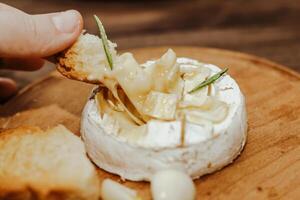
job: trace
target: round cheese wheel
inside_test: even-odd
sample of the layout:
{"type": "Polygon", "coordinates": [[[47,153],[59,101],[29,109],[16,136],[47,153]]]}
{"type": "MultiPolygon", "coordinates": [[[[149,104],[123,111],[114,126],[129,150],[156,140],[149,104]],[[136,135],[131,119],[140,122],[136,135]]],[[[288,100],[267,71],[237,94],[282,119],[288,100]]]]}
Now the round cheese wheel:
{"type": "MultiPolygon", "coordinates": [[[[118,133],[119,127],[106,115],[101,116],[95,99],[91,98],[87,103],[82,114],[81,131],[82,137],[85,143],[87,152],[89,156],[95,164],[105,171],[121,176],[122,178],[134,181],[150,181],[152,176],[158,171],[166,169],[176,169],[183,170],[193,178],[197,178],[205,174],[211,173],[222,168],[232,162],[240,153],[246,141],[247,129],[247,123],[244,97],[237,83],[227,74],[212,84],[218,99],[228,105],[228,113],[225,119],[218,123],[213,123],[209,126],[205,126],[193,123],[186,122],[184,129],[185,133],[183,139],[181,134],[182,126],[181,121],[168,121],[152,120],[139,129],[128,130],[128,135],[118,133]]],[[[206,67],[213,72],[217,72],[221,70],[215,65],[200,63],[198,61],[186,58],[178,58],[177,63],[183,64],[206,67]]],[[[152,62],[149,62],[144,65],[146,66],[152,62]]]]}

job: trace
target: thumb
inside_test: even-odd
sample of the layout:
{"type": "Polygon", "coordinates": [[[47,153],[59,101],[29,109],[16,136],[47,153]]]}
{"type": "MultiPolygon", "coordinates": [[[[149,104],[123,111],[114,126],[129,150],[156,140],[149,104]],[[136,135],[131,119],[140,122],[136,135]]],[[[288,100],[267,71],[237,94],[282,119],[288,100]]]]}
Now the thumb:
{"type": "Polygon", "coordinates": [[[83,22],[82,18],[79,12],[72,10],[64,12],[47,14],[37,15],[30,15],[14,8],[6,9],[1,9],[1,3],[0,6],[0,27],[4,27],[0,29],[0,57],[46,57],[54,54],[66,48],[72,44],[80,34],[82,30],[83,22]]]}
{"type": "Polygon", "coordinates": [[[2,101],[7,99],[9,97],[13,95],[17,91],[17,87],[15,82],[13,80],[6,78],[4,78],[0,77],[0,103],[2,103],[2,101]]]}

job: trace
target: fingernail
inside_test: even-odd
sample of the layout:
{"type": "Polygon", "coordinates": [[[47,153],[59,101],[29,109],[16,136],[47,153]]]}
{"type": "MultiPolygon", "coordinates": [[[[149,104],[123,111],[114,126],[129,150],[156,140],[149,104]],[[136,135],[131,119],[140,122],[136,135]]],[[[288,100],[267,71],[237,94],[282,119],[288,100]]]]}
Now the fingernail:
{"type": "Polygon", "coordinates": [[[69,10],[58,14],[52,17],[52,20],[57,30],[62,33],[71,33],[75,31],[79,25],[80,21],[79,23],[78,13],[77,12],[73,10],[69,10]]]}

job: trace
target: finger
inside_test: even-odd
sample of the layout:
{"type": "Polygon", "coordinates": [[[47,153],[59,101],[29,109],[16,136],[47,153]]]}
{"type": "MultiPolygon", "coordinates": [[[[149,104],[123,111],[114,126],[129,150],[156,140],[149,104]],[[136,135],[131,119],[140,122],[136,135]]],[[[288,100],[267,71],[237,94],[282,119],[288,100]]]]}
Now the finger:
{"type": "Polygon", "coordinates": [[[4,59],[0,59],[0,69],[9,69],[20,70],[31,71],[39,69],[43,66],[45,61],[43,59],[37,58],[2,58],[4,59]]]}
{"type": "Polygon", "coordinates": [[[11,8],[0,10],[0,27],[6,27],[0,29],[0,57],[46,57],[61,51],[71,45],[75,41],[82,31],[83,21],[80,13],[74,10],[70,10],[65,12],[55,13],[40,15],[29,15],[16,9],[11,8]]]}
{"type": "Polygon", "coordinates": [[[17,89],[16,83],[12,80],[7,78],[4,78],[0,77],[0,101],[2,101],[8,98],[14,94],[16,93],[17,89]]]}
{"type": "Polygon", "coordinates": [[[15,8],[10,6],[3,3],[0,3],[0,12],[2,10],[15,11],[15,10],[19,11],[21,11],[15,8]]]}

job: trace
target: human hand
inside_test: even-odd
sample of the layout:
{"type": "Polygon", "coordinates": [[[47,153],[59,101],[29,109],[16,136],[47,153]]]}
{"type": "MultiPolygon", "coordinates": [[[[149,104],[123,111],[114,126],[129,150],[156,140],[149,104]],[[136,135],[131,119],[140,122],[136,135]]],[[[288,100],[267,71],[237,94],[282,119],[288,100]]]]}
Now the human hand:
{"type": "MultiPolygon", "coordinates": [[[[63,12],[35,15],[30,15],[0,2],[0,69],[31,70],[38,70],[44,63],[43,58],[50,56],[65,49],[72,44],[81,33],[83,25],[83,21],[80,13],[74,10],[63,12]]],[[[15,93],[17,87],[15,82],[11,79],[0,77],[0,101],[10,96],[15,93]]]]}

